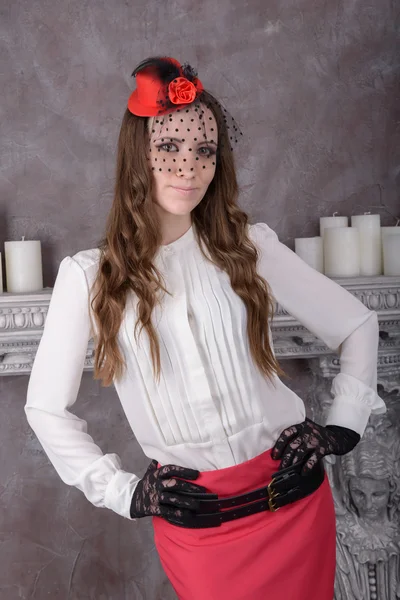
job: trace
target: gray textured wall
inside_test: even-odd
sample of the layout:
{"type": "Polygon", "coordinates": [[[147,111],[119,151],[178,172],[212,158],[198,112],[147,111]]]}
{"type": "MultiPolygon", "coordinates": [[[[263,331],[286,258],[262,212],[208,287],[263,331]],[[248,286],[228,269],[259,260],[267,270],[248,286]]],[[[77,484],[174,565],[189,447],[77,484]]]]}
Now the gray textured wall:
{"type": "MultiPolygon", "coordinates": [[[[393,215],[399,215],[398,55],[396,56],[399,4],[396,0],[282,0],[128,1],[2,0],[0,6],[1,72],[3,76],[1,109],[0,242],[25,235],[28,239],[42,239],[45,286],[52,286],[61,258],[97,244],[111,200],[116,142],[120,123],[133,82],[130,76],[134,66],[149,54],[168,54],[197,66],[203,83],[223,100],[240,123],[246,139],[240,150],[239,172],[243,205],[255,220],[266,220],[291,247],[294,236],[318,235],[318,217],[339,211],[343,214],[380,211],[383,224],[394,224],[393,215]]],[[[74,488],[69,488],[60,481],[28,427],[23,414],[28,377],[0,377],[1,402],[0,439],[0,600],[57,598],[61,600],[168,600],[174,598],[153,549],[151,523],[131,524],[110,511],[95,508],[74,488]]],[[[75,411],[90,422],[89,430],[104,451],[119,452],[125,468],[142,474],[147,461],[128,428],[113,389],[103,389],[85,373],[75,411]]],[[[289,369],[297,377],[290,385],[305,393],[308,375],[300,361],[289,369]]]]}

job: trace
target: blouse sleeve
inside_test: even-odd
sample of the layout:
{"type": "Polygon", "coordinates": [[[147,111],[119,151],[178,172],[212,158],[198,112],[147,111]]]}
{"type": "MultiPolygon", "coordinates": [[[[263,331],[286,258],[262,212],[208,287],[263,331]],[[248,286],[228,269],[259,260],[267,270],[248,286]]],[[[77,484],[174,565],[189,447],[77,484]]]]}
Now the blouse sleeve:
{"type": "Polygon", "coordinates": [[[326,424],[334,424],[350,428],[363,436],[370,414],[381,414],[386,412],[385,402],[377,395],[377,361],[379,334],[377,314],[367,308],[349,292],[338,284],[311,267],[285,245],[280,242],[275,232],[267,224],[259,223],[250,227],[250,235],[259,250],[258,272],[266,280],[277,303],[322,341],[332,350],[340,354],[340,372],[333,380],[331,390],[334,397],[327,418],[326,424]]]}
{"type": "Polygon", "coordinates": [[[87,422],[71,413],[68,409],[75,403],[79,389],[89,340],[92,333],[89,310],[89,291],[85,272],[75,259],[68,256],[61,261],[53,291],[43,332],[34,362],[28,386],[25,412],[28,421],[47,455],[61,478],[66,484],[75,486],[83,492],[88,500],[96,506],[108,508],[125,517],[130,519],[129,509],[133,492],[139,480],[137,476],[121,469],[121,460],[117,454],[103,454],[87,431],[87,422]]]}

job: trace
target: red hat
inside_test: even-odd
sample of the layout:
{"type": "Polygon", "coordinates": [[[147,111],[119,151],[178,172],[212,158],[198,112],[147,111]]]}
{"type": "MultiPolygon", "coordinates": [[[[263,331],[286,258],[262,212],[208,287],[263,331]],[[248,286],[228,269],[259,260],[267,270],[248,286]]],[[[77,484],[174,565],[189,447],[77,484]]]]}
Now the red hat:
{"type": "Polygon", "coordinates": [[[131,93],[128,102],[128,108],[130,112],[138,116],[158,116],[182,108],[195,101],[204,89],[193,68],[186,64],[182,66],[176,59],[168,57],[157,57],[144,60],[132,74],[136,79],[137,88],[131,93]]]}

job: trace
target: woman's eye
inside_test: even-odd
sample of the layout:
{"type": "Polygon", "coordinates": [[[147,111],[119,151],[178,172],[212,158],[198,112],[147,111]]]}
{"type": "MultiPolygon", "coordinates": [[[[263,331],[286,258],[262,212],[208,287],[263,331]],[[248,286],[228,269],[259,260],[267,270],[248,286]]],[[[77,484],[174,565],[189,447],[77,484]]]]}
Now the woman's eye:
{"type": "Polygon", "coordinates": [[[170,143],[164,143],[157,147],[168,152],[172,152],[177,150],[176,146],[174,144],[170,143]]]}
{"type": "Polygon", "coordinates": [[[199,149],[199,153],[205,156],[211,156],[215,154],[215,152],[213,148],[207,147],[203,147],[199,149]],[[205,152],[202,152],[203,151],[205,152]]]}

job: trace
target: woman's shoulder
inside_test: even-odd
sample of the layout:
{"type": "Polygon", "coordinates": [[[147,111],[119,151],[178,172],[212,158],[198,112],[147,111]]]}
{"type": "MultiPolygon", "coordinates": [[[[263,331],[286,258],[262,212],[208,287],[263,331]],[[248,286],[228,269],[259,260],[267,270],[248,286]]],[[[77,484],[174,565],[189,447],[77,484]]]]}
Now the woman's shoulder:
{"type": "Polygon", "coordinates": [[[277,240],[278,237],[274,230],[265,222],[258,222],[254,224],[249,224],[248,229],[248,234],[251,240],[258,245],[263,246],[267,244],[277,240]]]}
{"type": "Polygon", "coordinates": [[[72,259],[79,264],[82,269],[85,270],[98,267],[100,258],[100,248],[91,248],[93,249],[82,250],[71,256],[72,259]]]}
{"type": "Polygon", "coordinates": [[[88,284],[91,285],[93,282],[97,274],[100,260],[101,252],[99,248],[93,248],[91,249],[83,250],[78,252],[71,256],[64,259],[71,261],[80,267],[84,274],[88,284]]]}

